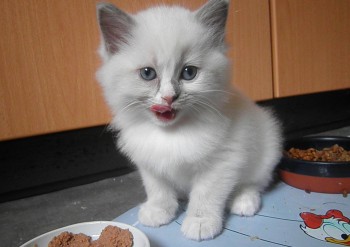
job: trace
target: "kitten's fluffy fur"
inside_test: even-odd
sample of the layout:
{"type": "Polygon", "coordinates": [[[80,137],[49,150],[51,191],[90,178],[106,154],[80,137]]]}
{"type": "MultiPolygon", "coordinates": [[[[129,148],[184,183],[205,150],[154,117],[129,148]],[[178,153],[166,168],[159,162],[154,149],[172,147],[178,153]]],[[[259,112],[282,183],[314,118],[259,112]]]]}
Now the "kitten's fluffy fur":
{"type": "Polygon", "coordinates": [[[270,112],[257,106],[241,94],[230,84],[229,61],[225,55],[224,32],[229,1],[219,0],[210,0],[206,5],[194,12],[178,7],[154,7],[134,15],[129,15],[109,4],[98,4],[98,17],[101,29],[102,43],[100,49],[103,64],[98,72],[98,78],[104,90],[105,97],[114,115],[111,126],[118,131],[118,147],[139,168],[147,194],[147,200],[140,208],[139,219],[142,224],[156,227],[171,222],[176,215],[178,207],[178,198],[186,196],[188,200],[187,215],[182,225],[182,231],[187,238],[198,240],[212,238],[222,231],[225,207],[237,215],[252,216],[260,209],[260,194],[266,187],[271,179],[273,170],[280,157],[281,141],[279,125],[270,112]],[[174,115],[165,119],[158,118],[155,112],[151,110],[153,106],[170,109],[174,115]],[[186,66],[193,66],[198,69],[195,77],[186,81],[182,75],[186,66]],[[156,73],[155,79],[145,80],[140,72],[142,68],[153,68],[156,73]]]}

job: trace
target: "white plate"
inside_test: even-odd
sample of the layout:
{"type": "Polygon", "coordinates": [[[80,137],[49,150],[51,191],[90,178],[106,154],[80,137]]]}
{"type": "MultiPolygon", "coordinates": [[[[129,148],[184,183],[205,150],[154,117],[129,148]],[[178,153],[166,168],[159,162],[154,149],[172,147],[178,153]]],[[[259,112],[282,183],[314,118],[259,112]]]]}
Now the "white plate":
{"type": "Polygon", "coordinates": [[[67,231],[75,234],[79,233],[83,233],[86,235],[91,236],[93,240],[97,239],[102,231],[106,226],[111,225],[119,227],[123,229],[129,229],[133,236],[133,247],[150,247],[149,241],[145,234],[138,229],[132,226],[122,223],[115,222],[111,221],[95,221],[93,222],[88,222],[76,224],[57,229],[39,236],[31,240],[20,246],[21,247],[47,247],[49,243],[53,237],[58,235],[63,232],[67,231]]]}

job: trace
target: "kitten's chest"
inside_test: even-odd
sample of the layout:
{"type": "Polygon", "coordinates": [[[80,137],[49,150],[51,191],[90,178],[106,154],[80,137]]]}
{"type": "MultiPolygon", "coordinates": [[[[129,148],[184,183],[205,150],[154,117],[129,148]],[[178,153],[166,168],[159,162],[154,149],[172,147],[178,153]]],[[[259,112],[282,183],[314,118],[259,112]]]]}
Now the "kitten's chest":
{"type": "Polygon", "coordinates": [[[215,149],[220,141],[219,136],[210,129],[203,129],[201,130],[197,128],[187,129],[181,129],[177,131],[169,132],[146,128],[135,128],[122,131],[119,140],[119,146],[123,152],[127,154],[132,161],[138,166],[148,167],[165,173],[169,172],[181,175],[182,171],[189,173],[198,169],[198,168],[203,162],[215,149]]]}

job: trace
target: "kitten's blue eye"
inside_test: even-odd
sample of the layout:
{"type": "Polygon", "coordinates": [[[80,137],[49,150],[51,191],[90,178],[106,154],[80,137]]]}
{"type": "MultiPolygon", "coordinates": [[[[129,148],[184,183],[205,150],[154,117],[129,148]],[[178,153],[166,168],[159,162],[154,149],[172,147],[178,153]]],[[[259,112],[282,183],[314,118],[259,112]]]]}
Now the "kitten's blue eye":
{"type": "Polygon", "coordinates": [[[143,79],[149,81],[155,79],[157,76],[156,72],[153,68],[149,67],[145,67],[145,68],[140,69],[140,74],[143,79]]]}
{"type": "Polygon", "coordinates": [[[188,66],[184,67],[181,73],[181,78],[185,80],[190,80],[194,79],[197,74],[197,67],[193,66],[188,66]]]}

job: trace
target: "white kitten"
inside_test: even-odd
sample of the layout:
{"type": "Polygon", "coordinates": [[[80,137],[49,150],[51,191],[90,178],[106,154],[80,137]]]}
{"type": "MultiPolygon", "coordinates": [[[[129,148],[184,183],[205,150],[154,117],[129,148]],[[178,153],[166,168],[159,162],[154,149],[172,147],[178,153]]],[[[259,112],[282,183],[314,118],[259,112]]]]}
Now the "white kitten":
{"type": "Polygon", "coordinates": [[[269,112],[259,107],[240,94],[230,83],[229,62],[225,54],[224,31],[228,8],[228,1],[220,0],[211,0],[195,13],[180,7],[157,7],[146,10],[135,15],[129,15],[109,4],[98,4],[98,16],[102,37],[100,53],[104,63],[98,72],[98,78],[104,90],[105,98],[115,116],[111,124],[118,132],[118,146],[140,170],[147,195],[147,200],[140,208],[139,219],[142,224],[157,227],[170,222],[175,218],[178,208],[178,197],[187,196],[189,201],[185,219],[181,228],[186,237],[197,240],[212,238],[222,231],[224,211],[227,206],[233,213],[246,216],[253,216],[260,208],[260,194],[269,183],[275,166],[280,159],[281,141],[279,124],[269,112]]]}

